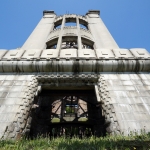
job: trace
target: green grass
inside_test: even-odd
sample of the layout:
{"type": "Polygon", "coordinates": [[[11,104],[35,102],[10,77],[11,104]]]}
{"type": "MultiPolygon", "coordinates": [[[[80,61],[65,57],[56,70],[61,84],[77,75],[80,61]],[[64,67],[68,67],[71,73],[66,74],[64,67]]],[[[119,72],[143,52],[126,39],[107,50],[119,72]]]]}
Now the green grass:
{"type": "Polygon", "coordinates": [[[28,140],[24,138],[21,138],[21,139],[17,141],[1,140],[0,143],[0,150],[150,150],[150,134],[132,135],[132,134],[128,136],[119,135],[113,136],[109,136],[97,138],[93,137],[80,139],[75,137],[73,138],[72,139],[63,137],[59,138],[51,139],[50,141],[50,138],[37,138],[33,140],[28,140]]]}

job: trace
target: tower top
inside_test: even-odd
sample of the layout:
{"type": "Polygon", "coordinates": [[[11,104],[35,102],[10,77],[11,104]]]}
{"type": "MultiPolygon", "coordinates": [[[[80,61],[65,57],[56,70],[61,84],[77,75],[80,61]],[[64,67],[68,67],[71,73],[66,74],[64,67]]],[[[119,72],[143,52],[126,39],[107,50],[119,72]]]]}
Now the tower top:
{"type": "Polygon", "coordinates": [[[44,10],[43,13],[43,17],[45,15],[54,14],[56,13],[52,10],[44,10]]]}
{"type": "Polygon", "coordinates": [[[100,15],[100,11],[98,10],[90,10],[85,14],[96,14],[100,15]]]}

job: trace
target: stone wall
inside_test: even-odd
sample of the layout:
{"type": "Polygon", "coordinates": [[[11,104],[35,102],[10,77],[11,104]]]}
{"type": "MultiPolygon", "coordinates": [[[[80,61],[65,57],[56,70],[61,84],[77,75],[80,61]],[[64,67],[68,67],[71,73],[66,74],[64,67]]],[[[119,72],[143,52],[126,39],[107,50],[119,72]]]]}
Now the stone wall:
{"type": "Polygon", "coordinates": [[[102,74],[103,81],[102,83],[102,78],[100,82],[101,87],[100,90],[102,91],[103,95],[107,92],[107,98],[106,96],[102,98],[103,104],[104,112],[106,116],[106,121],[108,120],[111,122],[109,127],[106,129],[110,132],[118,132],[122,133],[122,132],[126,135],[130,133],[130,131],[135,131],[139,133],[142,131],[140,130],[145,130],[146,132],[150,132],[150,75],[146,73],[139,74],[131,73],[127,74],[102,74]],[[105,88],[103,92],[103,84],[105,84],[105,88]]]}
{"type": "Polygon", "coordinates": [[[23,131],[26,125],[27,128],[27,120],[29,116],[29,112],[31,108],[33,99],[36,91],[37,84],[36,80],[33,75],[22,75],[20,74],[8,75],[4,74],[6,75],[0,75],[0,122],[0,138],[5,138],[3,139],[10,138],[18,138],[16,137],[20,135],[18,134],[25,132],[23,131]]]}
{"type": "Polygon", "coordinates": [[[99,75],[84,75],[86,74],[78,75],[61,75],[39,74],[34,74],[30,75],[26,74],[15,74],[11,75],[7,74],[1,74],[0,77],[0,138],[4,138],[15,139],[20,135],[30,131],[31,121],[30,113],[35,95],[37,95],[38,85],[48,85],[57,87],[57,86],[61,85],[62,89],[65,86],[92,86],[97,85],[98,89],[97,101],[101,104],[103,116],[105,116],[105,123],[107,132],[114,134],[116,133],[119,134],[123,132],[126,135],[133,131],[140,132],[145,129],[147,133],[150,132],[150,75],[146,73],[137,74],[133,73],[114,74],[110,73],[104,73],[99,75]]]}

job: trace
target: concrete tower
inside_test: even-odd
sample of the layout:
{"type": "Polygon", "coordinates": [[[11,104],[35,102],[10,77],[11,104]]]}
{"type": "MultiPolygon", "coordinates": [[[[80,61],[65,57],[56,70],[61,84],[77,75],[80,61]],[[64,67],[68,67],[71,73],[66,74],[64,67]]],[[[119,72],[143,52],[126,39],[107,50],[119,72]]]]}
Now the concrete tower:
{"type": "Polygon", "coordinates": [[[0,50],[0,138],[10,138],[14,139],[23,134],[27,134],[35,137],[39,134],[45,134],[49,133],[54,136],[66,134],[73,135],[85,135],[89,136],[93,134],[97,136],[102,136],[107,132],[111,134],[115,133],[119,134],[123,132],[126,136],[131,131],[136,131],[140,133],[141,129],[145,129],[148,133],[150,130],[150,55],[144,48],[133,48],[131,49],[119,48],[117,44],[109,32],[99,16],[100,12],[96,10],[91,10],[84,16],[70,14],[58,16],[52,11],[44,11],[42,19],[21,48],[12,50],[0,50]]]}

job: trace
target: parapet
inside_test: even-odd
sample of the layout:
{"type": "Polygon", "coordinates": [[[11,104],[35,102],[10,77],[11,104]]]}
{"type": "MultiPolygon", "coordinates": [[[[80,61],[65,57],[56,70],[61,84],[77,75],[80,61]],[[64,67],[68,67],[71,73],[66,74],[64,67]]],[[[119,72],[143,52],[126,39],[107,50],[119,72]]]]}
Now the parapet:
{"type": "Polygon", "coordinates": [[[94,72],[92,73],[99,72],[149,72],[150,70],[150,55],[146,49],[138,48],[127,50],[129,49],[98,49],[94,50],[90,49],[79,49],[81,50],[73,49],[60,49],[62,50],[54,49],[42,49],[44,50],[36,49],[31,49],[25,50],[21,49],[9,50],[1,50],[0,53],[0,72],[56,72],[64,72],[73,73],[78,72],[76,73],[83,72],[94,72]]]}
{"type": "Polygon", "coordinates": [[[44,10],[43,12],[43,16],[53,14],[54,14],[56,13],[52,10],[44,10]]]}
{"type": "Polygon", "coordinates": [[[90,10],[85,14],[96,14],[100,15],[100,11],[98,10],[90,10]]]}

